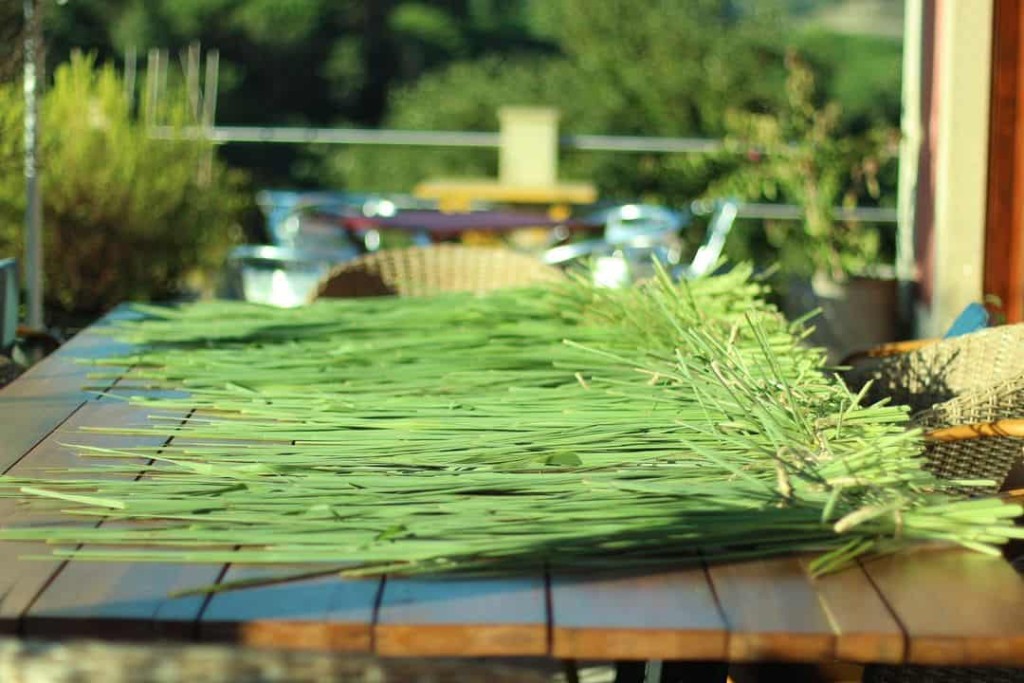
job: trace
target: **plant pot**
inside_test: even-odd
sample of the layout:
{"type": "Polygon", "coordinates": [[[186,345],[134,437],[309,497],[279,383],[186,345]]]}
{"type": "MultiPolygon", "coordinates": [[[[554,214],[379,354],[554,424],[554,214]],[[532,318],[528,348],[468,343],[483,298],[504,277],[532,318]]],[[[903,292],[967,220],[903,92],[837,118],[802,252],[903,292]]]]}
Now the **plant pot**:
{"type": "Polygon", "coordinates": [[[819,274],[808,280],[791,280],[783,297],[782,310],[789,319],[794,319],[820,308],[820,313],[809,321],[815,329],[808,339],[809,343],[826,348],[830,362],[837,362],[850,353],[896,339],[898,328],[898,292],[896,279],[864,277],[852,277],[841,283],[823,275],[819,274]]]}

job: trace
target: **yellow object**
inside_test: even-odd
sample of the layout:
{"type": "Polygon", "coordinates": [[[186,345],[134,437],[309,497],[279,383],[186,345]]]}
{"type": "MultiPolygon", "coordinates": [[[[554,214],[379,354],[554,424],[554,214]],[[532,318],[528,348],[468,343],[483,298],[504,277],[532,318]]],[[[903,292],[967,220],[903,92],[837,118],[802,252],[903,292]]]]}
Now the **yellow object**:
{"type": "Polygon", "coordinates": [[[487,201],[514,204],[538,204],[552,207],[552,212],[558,210],[565,214],[552,218],[565,218],[568,214],[568,205],[593,203],[597,198],[597,190],[593,184],[584,182],[565,182],[548,185],[508,185],[492,179],[440,179],[424,181],[415,186],[413,193],[417,198],[437,200],[441,212],[468,212],[473,201],[487,201]]]}
{"type": "Polygon", "coordinates": [[[468,230],[461,234],[460,241],[463,245],[472,246],[478,246],[497,247],[503,244],[501,236],[499,233],[493,231],[477,230],[468,230]]]}
{"type": "Polygon", "coordinates": [[[547,206],[552,220],[566,220],[571,214],[571,204],[591,204],[597,200],[597,190],[593,184],[584,182],[557,182],[559,110],[552,108],[516,106],[507,106],[499,109],[498,115],[500,126],[499,178],[439,178],[422,182],[413,189],[413,194],[420,199],[436,200],[440,211],[454,213],[469,212],[474,201],[547,206]]]}

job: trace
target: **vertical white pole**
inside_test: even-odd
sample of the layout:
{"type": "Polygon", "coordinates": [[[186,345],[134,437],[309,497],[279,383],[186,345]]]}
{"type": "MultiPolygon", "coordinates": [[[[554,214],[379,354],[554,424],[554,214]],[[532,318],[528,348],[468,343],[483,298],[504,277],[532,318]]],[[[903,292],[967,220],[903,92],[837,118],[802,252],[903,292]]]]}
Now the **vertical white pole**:
{"type": "Polygon", "coordinates": [[[27,297],[26,302],[28,327],[41,330],[43,323],[42,232],[37,160],[38,144],[37,70],[41,37],[40,22],[36,0],[22,0],[25,25],[24,40],[24,175],[26,183],[25,236],[24,274],[27,297]]]}
{"type": "Polygon", "coordinates": [[[203,104],[202,125],[205,129],[207,134],[215,125],[216,103],[218,92],[219,68],[219,50],[209,50],[206,56],[206,68],[203,95],[203,104]]]}
{"type": "Polygon", "coordinates": [[[923,54],[922,49],[922,39],[924,16],[924,0],[905,0],[902,75],[902,93],[901,134],[897,210],[896,276],[899,284],[900,332],[904,335],[910,335],[914,314],[915,283],[917,276],[915,245],[916,199],[922,131],[921,87],[923,54]]]}
{"type": "Polygon", "coordinates": [[[214,153],[212,138],[212,132],[215,121],[219,71],[219,50],[210,50],[206,56],[206,70],[202,100],[203,107],[201,125],[208,147],[206,151],[200,175],[200,181],[204,186],[209,184],[212,180],[214,153]]]}
{"type": "Polygon", "coordinates": [[[935,85],[938,95],[939,114],[936,135],[933,278],[933,299],[922,333],[926,336],[940,336],[967,304],[981,302],[987,192],[993,0],[947,0],[942,3],[937,40],[938,81],[935,85]]]}

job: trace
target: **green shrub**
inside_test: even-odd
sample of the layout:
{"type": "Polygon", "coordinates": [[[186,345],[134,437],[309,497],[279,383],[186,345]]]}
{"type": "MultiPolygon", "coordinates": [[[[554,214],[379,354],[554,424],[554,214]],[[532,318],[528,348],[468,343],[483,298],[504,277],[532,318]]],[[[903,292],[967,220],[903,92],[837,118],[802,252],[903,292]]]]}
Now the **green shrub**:
{"type": "MultiPolygon", "coordinates": [[[[158,300],[174,297],[198,286],[222,261],[226,251],[239,233],[238,220],[245,203],[241,178],[213,159],[209,143],[194,139],[155,139],[133,114],[122,81],[111,66],[97,66],[93,58],[79,55],[56,69],[54,83],[42,102],[42,140],[40,152],[44,230],[44,272],[47,308],[80,312],[101,312],[124,300],[158,300]]],[[[24,182],[19,168],[0,161],[0,252],[21,253],[24,182]]],[[[0,85],[0,160],[19,155],[22,145],[20,86],[0,85]]],[[[177,128],[188,121],[184,105],[161,114],[177,128]]]]}
{"type": "Polygon", "coordinates": [[[786,103],[771,113],[733,111],[727,116],[726,158],[745,160],[740,166],[714,180],[708,191],[708,196],[733,196],[748,200],[788,201],[801,209],[802,221],[767,222],[765,235],[771,252],[760,260],[777,261],[785,275],[809,276],[817,273],[840,281],[851,275],[867,275],[877,268],[884,251],[879,226],[836,216],[833,208],[839,205],[850,208],[880,199],[879,173],[887,165],[894,165],[898,130],[877,124],[858,134],[840,131],[842,108],[834,101],[818,104],[815,73],[794,51],[787,56],[786,103]]]}

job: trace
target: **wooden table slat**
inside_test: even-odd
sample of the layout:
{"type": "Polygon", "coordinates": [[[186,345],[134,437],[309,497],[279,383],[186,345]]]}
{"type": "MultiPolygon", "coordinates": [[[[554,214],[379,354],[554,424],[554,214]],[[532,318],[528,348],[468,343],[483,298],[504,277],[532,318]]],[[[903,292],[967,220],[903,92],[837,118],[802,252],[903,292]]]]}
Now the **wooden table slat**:
{"type": "Polygon", "coordinates": [[[388,577],[385,583],[375,630],[376,652],[381,655],[488,656],[526,656],[545,655],[548,651],[548,624],[546,580],[539,570],[536,575],[509,579],[405,578],[388,577]]]}
{"type": "Polygon", "coordinates": [[[96,395],[84,389],[86,384],[94,384],[99,390],[110,385],[109,381],[89,381],[88,376],[97,369],[78,360],[104,358],[128,353],[133,346],[115,340],[111,337],[98,331],[101,326],[94,326],[79,333],[42,361],[34,365],[15,381],[0,389],[0,398],[8,399],[19,398],[54,398],[88,400],[96,395]]]}
{"type": "MultiPolygon", "coordinates": [[[[113,313],[101,324],[88,328],[75,336],[50,355],[30,368],[14,382],[0,388],[0,414],[4,418],[0,423],[0,470],[6,470],[48,434],[55,429],[82,404],[97,397],[95,393],[83,389],[92,368],[75,360],[81,358],[101,358],[127,352],[132,346],[117,341],[98,331],[102,324],[132,315],[129,311],[118,311],[113,313]]],[[[97,380],[97,389],[107,388],[114,382],[97,380]]]]}
{"type": "MultiPolygon", "coordinates": [[[[89,461],[76,455],[74,449],[66,444],[90,445],[99,447],[126,446],[159,446],[163,440],[156,437],[135,437],[129,438],[80,431],[82,427],[104,423],[115,423],[127,426],[144,423],[145,413],[139,409],[117,401],[91,401],[84,404],[54,431],[32,449],[7,472],[11,475],[25,477],[60,477],[63,469],[82,466],[89,461]]],[[[16,630],[22,614],[62,565],[63,561],[23,561],[18,559],[21,555],[46,553],[46,548],[40,544],[4,542],[0,546],[0,595],[4,596],[0,604],[0,631],[9,632],[16,630]]],[[[30,512],[11,498],[1,498],[0,503],[0,516],[5,526],[19,526],[55,520],[52,513],[30,512]]],[[[72,519],[60,518],[62,523],[95,525],[94,521],[83,518],[72,519]]],[[[96,459],[91,462],[109,462],[109,459],[96,459]]],[[[6,445],[0,445],[0,449],[6,449],[6,445]]]]}
{"type": "MultiPolygon", "coordinates": [[[[836,631],[836,657],[842,661],[862,663],[901,663],[905,658],[905,634],[897,621],[860,566],[856,565],[843,571],[812,579],[812,584],[817,592],[820,602],[836,631]]],[[[815,556],[800,557],[800,563],[809,575],[809,565],[815,556]]]]}
{"type": "Polygon", "coordinates": [[[554,573],[551,583],[552,624],[552,654],[561,658],[584,659],[636,659],[723,660],[727,657],[727,629],[704,569],[698,568],[644,575],[605,576],[592,578],[554,573]]]}
{"type": "Polygon", "coordinates": [[[70,417],[84,402],[74,398],[10,397],[0,394],[0,471],[7,471],[70,417]]]}
{"type": "Polygon", "coordinates": [[[964,550],[923,548],[917,551],[863,561],[863,567],[907,633],[907,662],[914,664],[941,664],[967,666],[1006,665],[1024,666],[1024,579],[1004,560],[964,550]]]}
{"type": "Polygon", "coordinates": [[[169,597],[171,592],[214,584],[221,567],[197,565],[186,568],[174,564],[152,563],[142,567],[134,563],[91,563],[73,561],[66,564],[24,617],[22,631],[27,636],[48,638],[74,636],[81,637],[102,633],[104,638],[135,640],[161,638],[191,639],[194,635],[195,622],[205,600],[205,596],[169,597]]]}
{"type": "Polygon", "coordinates": [[[729,660],[737,662],[766,661],[814,661],[832,658],[835,646],[835,631],[828,616],[820,604],[817,592],[796,556],[708,566],[709,575],[730,631],[729,646],[729,660]]]}
{"type": "MultiPolygon", "coordinates": [[[[154,637],[190,638],[194,636],[198,617],[206,600],[205,596],[171,597],[171,593],[215,584],[222,572],[223,564],[178,564],[143,562],[112,563],[72,560],[63,564],[42,593],[23,616],[21,629],[28,635],[46,637],[102,633],[106,636],[135,638],[154,637]]],[[[120,446],[141,445],[160,446],[167,440],[160,437],[115,437],[120,446]]],[[[115,412],[106,411],[88,421],[89,426],[125,425],[125,418],[118,419],[115,412]]],[[[137,419],[145,420],[148,410],[110,399],[96,403],[121,406],[123,411],[133,411],[137,419]]]]}
{"type": "MultiPolygon", "coordinates": [[[[250,646],[368,652],[372,650],[372,633],[374,614],[383,578],[354,580],[342,579],[335,573],[330,575],[298,581],[228,591],[214,594],[201,617],[199,635],[204,640],[228,641],[250,646]]],[[[224,576],[224,582],[245,581],[315,570],[314,566],[298,565],[268,567],[232,565],[224,576]]]]}

